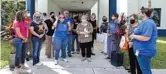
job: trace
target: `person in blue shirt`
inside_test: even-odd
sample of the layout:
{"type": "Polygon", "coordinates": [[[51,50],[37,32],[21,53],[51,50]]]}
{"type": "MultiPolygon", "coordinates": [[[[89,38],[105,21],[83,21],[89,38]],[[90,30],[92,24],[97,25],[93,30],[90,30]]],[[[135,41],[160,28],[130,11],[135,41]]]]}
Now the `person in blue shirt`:
{"type": "Polygon", "coordinates": [[[72,28],[74,23],[73,22],[72,18],[69,17],[69,12],[70,11],[66,10],[64,12],[65,19],[64,22],[67,22],[65,23],[70,22],[69,26],[70,24],[68,31],[68,42],[67,49],[67,53],[69,57],[72,57],[71,53],[73,46],[72,48],[73,44],[72,42],[73,42],[72,28]]]}
{"type": "Polygon", "coordinates": [[[156,56],[156,41],[158,36],[157,33],[157,28],[155,22],[151,19],[149,18],[151,14],[152,10],[150,9],[146,9],[142,7],[141,11],[142,21],[137,27],[136,29],[135,27],[134,33],[131,35],[130,36],[131,39],[133,39],[133,45],[135,54],[137,57],[138,62],[140,66],[142,73],[143,74],[152,74],[151,69],[151,61],[152,57],[156,56]]]}
{"type": "Polygon", "coordinates": [[[66,49],[68,42],[68,33],[69,27],[68,23],[67,23],[64,21],[65,19],[64,15],[60,15],[59,17],[56,17],[56,22],[55,20],[54,25],[55,29],[53,37],[53,42],[55,53],[55,61],[54,62],[56,66],[58,63],[59,53],[61,49],[61,55],[62,61],[67,62],[69,61],[66,59],[65,60],[66,56],[66,49]]]}
{"type": "Polygon", "coordinates": [[[119,20],[118,19],[119,15],[116,13],[115,12],[112,16],[112,19],[108,26],[108,30],[107,35],[108,35],[107,42],[107,51],[108,57],[105,59],[110,59],[111,57],[111,52],[115,50],[118,50],[119,45],[118,47],[119,43],[118,45],[118,39],[117,30],[119,27],[119,20]]]}

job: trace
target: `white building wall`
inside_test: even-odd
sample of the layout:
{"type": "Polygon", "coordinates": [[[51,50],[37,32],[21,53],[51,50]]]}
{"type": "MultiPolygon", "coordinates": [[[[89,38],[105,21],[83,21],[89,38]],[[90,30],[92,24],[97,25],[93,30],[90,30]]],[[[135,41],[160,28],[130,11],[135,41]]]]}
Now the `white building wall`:
{"type": "Polygon", "coordinates": [[[49,14],[51,12],[55,12],[56,16],[57,14],[58,16],[59,12],[62,12],[62,9],[57,6],[54,2],[55,1],[49,0],[35,0],[35,11],[39,11],[40,12],[49,14]]]}
{"type": "Polygon", "coordinates": [[[118,14],[125,13],[126,16],[128,13],[127,8],[128,10],[127,6],[128,2],[127,4],[128,0],[117,0],[117,12],[118,14]]]}
{"type": "Polygon", "coordinates": [[[58,13],[63,11],[62,10],[62,9],[55,4],[56,3],[51,0],[48,0],[48,13],[53,12],[55,12],[56,15],[60,14],[58,13]]]}
{"type": "Polygon", "coordinates": [[[98,16],[99,25],[101,25],[102,21],[102,17],[105,16],[108,18],[108,22],[109,20],[109,0],[99,0],[98,3],[99,6],[98,7],[99,11],[98,9],[99,18],[98,16]]]}
{"type": "Polygon", "coordinates": [[[160,20],[161,24],[160,22],[160,27],[157,28],[159,29],[166,29],[166,9],[165,4],[166,6],[165,2],[166,4],[166,0],[152,0],[152,8],[161,8],[161,22],[160,20]]]}
{"type": "Polygon", "coordinates": [[[48,1],[50,0],[35,0],[35,5],[36,3],[35,7],[36,9],[35,10],[42,13],[45,13],[43,12],[48,13],[48,1]]]}
{"type": "MultiPolygon", "coordinates": [[[[139,13],[140,12],[140,8],[143,6],[147,8],[148,6],[148,0],[128,0],[128,8],[127,6],[128,11],[128,15],[131,15],[133,13],[139,13]]],[[[161,8],[161,20],[160,27],[157,28],[160,29],[166,29],[166,24],[165,26],[166,22],[165,20],[166,18],[166,12],[165,14],[166,10],[166,7],[165,6],[166,0],[152,0],[152,8],[161,8]]]]}
{"type": "Polygon", "coordinates": [[[98,19],[98,2],[96,2],[96,3],[91,9],[91,14],[94,13],[96,14],[96,19],[98,19]]]}

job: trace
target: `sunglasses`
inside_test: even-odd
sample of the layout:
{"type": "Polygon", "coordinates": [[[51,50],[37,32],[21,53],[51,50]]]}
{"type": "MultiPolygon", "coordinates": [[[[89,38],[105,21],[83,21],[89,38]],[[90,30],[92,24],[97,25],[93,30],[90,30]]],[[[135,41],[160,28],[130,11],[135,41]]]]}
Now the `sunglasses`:
{"type": "Polygon", "coordinates": [[[36,18],[40,18],[40,16],[36,16],[36,18]]]}

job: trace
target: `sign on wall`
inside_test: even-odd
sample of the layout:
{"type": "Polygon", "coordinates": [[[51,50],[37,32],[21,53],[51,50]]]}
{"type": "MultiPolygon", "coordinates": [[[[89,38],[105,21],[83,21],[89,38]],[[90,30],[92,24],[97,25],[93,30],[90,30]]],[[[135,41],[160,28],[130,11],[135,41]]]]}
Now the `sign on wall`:
{"type": "Polygon", "coordinates": [[[152,13],[151,17],[154,21],[156,23],[157,27],[160,27],[161,17],[161,8],[154,8],[152,13]]]}

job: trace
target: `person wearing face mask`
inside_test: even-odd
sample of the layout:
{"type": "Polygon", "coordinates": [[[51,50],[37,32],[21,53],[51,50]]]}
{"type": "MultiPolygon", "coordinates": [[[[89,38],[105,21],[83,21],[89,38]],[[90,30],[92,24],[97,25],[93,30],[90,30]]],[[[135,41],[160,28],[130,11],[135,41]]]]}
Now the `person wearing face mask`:
{"type": "Polygon", "coordinates": [[[72,40],[73,42],[73,37],[72,33],[73,23],[74,25],[72,18],[69,17],[69,11],[67,10],[64,11],[65,20],[63,20],[67,23],[70,22],[69,25],[70,25],[68,31],[68,40],[67,53],[69,57],[73,57],[72,56],[71,52],[73,47],[72,48],[73,45],[72,40]]]}
{"type": "Polygon", "coordinates": [[[118,33],[117,29],[119,28],[119,23],[120,23],[118,19],[119,15],[116,13],[115,12],[112,16],[112,19],[108,26],[107,36],[108,34],[107,43],[107,51],[108,57],[105,59],[110,59],[111,57],[111,55],[112,51],[119,50],[119,44],[118,40],[119,38],[117,33],[118,33]]]}
{"type": "Polygon", "coordinates": [[[72,47],[72,53],[75,54],[73,53],[79,54],[80,52],[80,46],[78,40],[78,35],[76,31],[76,29],[78,25],[80,22],[79,17],[77,16],[75,16],[73,20],[74,20],[74,23],[72,31],[73,37],[73,42],[72,40],[73,47],[72,45],[73,49],[72,47]],[[77,48],[75,49],[74,47],[74,43],[76,39],[76,44],[77,48]],[[76,50],[76,52],[74,51],[76,50]]]}
{"type": "Polygon", "coordinates": [[[68,61],[66,58],[66,49],[68,42],[68,31],[70,24],[69,26],[70,22],[65,22],[64,19],[65,21],[65,16],[61,14],[62,15],[58,15],[60,16],[55,18],[57,19],[54,23],[54,27],[55,29],[53,37],[53,42],[55,54],[55,62],[54,60],[55,65],[57,65],[59,61],[58,62],[59,58],[59,55],[60,49],[62,54],[61,55],[61,60],[65,62],[69,62],[68,61]]]}
{"type": "Polygon", "coordinates": [[[100,27],[100,31],[104,37],[104,51],[103,49],[102,53],[107,54],[107,34],[108,26],[107,17],[105,16],[104,15],[102,19],[103,21],[103,22],[100,27]]]}
{"type": "Polygon", "coordinates": [[[55,13],[54,12],[50,12],[50,16],[52,21],[55,22],[56,18],[55,20],[55,13]]]}
{"type": "MultiPolygon", "coordinates": [[[[28,62],[31,57],[32,59],[32,43],[31,39],[32,33],[31,34],[30,30],[29,28],[28,35],[28,48],[26,52],[26,59],[28,62]]],[[[24,11],[25,20],[24,20],[27,24],[28,22],[28,27],[30,27],[30,23],[32,22],[32,18],[31,20],[29,11],[24,11]]]]}
{"type": "Polygon", "coordinates": [[[20,74],[19,71],[19,69],[30,69],[24,65],[25,61],[26,50],[27,48],[28,34],[28,26],[24,19],[25,19],[24,14],[24,12],[22,11],[18,11],[16,14],[15,20],[14,23],[14,28],[15,38],[13,40],[14,45],[16,50],[15,61],[15,71],[16,73],[14,74],[20,74]]]}
{"type": "MultiPolygon", "coordinates": [[[[130,68],[131,74],[138,74],[142,74],[141,70],[135,55],[134,52],[133,46],[133,42],[130,38],[129,40],[129,52],[128,50],[129,54],[130,68]],[[136,73],[136,72],[137,72],[138,73],[136,73]]],[[[131,18],[130,19],[130,23],[131,25],[128,32],[128,36],[129,36],[133,33],[135,28],[137,27],[138,23],[138,18],[137,14],[132,14],[131,18]]]]}
{"type": "Polygon", "coordinates": [[[40,52],[42,48],[43,40],[44,39],[42,39],[45,34],[45,30],[44,25],[41,20],[41,16],[39,12],[35,12],[33,16],[33,20],[30,26],[30,30],[32,34],[31,41],[32,39],[33,53],[33,65],[42,65],[42,63],[40,61],[40,52]]]}
{"type": "Polygon", "coordinates": [[[45,23],[47,27],[46,38],[46,47],[45,52],[46,50],[45,54],[47,57],[48,58],[52,58],[54,55],[52,41],[52,37],[54,33],[55,28],[53,28],[53,24],[55,21],[56,20],[54,12],[50,12],[50,18],[45,20],[44,23],[45,23]]]}
{"type": "Polygon", "coordinates": [[[91,18],[89,21],[92,25],[93,27],[93,32],[92,36],[91,49],[92,47],[91,55],[96,55],[93,53],[94,47],[94,40],[96,40],[96,36],[98,28],[98,26],[95,13],[92,13],[91,18]]]}
{"type": "Polygon", "coordinates": [[[141,9],[141,13],[140,13],[142,21],[134,30],[134,31],[130,36],[130,37],[133,41],[134,52],[137,57],[138,62],[142,72],[142,74],[152,74],[151,67],[151,65],[150,67],[152,57],[156,56],[156,44],[158,35],[157,34],[157,29],[156,24],[153,20],[149,18],[151,15],[152,11],[153,10],[142,7],[141,9]]]}
{"type": "Polygon", "coordinates": [[[80,61],[85,61],[87,59],[88,62],[91,62],[91,44],[92,38],[93,28],[91,23],[87,21],[87,16],[85,15],[83,15],[81,19],[81,23],[79,24],[78,25],[76,29],[78,36],[78,40],[80,44],[81,52],[82,56],[82,60],[80,61]]]}

